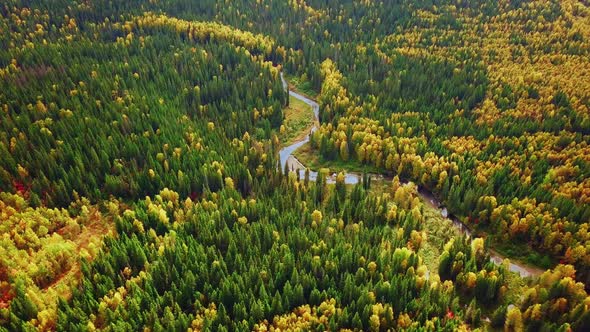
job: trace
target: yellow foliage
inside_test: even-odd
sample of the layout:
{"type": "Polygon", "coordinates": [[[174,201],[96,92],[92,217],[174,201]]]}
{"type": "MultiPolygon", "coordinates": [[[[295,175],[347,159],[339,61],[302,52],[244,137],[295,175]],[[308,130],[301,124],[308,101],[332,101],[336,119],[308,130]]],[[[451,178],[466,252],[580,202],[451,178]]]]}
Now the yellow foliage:
{"type": "Polygon", "coordinates": [[[319,223],[321,222],[323,217],[321,211],[317,210],[314,210],[312,213],[312,221],[317,222],[315,223],[319,223]]]}
{"type": "Polygon", "coordinates": [[[141,29],[149,28],[164,27],[175,31],[179,34],[186,34],[189,39],[202,42],[208,39],[220,40],[224,40],[237,45],[242,46],[250,50],[259,49],[268,55],[272,50],[275,43],[271,38],[236,29],[232,27],[214,22],[207,22],[189,21],[163,15],[159,15],[152,13],[146,13],[142,16],[135,17],[132,22],[126,22],[127,25],[134,29],[137,27],[141,29]]]}
{"type": "MultiPolygon", "coordinates": [[[[75,276],[79,271],[79,257],[85,257],[91,260],[96,253],[96,244],[100,245],[103,236],[109,233],[113,226],[110,219],[102,219],[97,207],[91,206],[85,198],[79,198],[76,203],[82,212],[77,216],[70,216],[67,210],[29,207],[27,202],[20,196],[7,193],[0,193],[0,234],[4,234],[0,247],[0,264],[8,268],[7,279],[24,278],[27,286],[27,295],[37,305],[39,312],[36,320],[30,322],[39,329],[50,329],[55,322],[58,297],[68,298],[71,294],[70,287],[77,285],[75,276]]],[[[0,286],[5,287],[4,283],[0,281],[0,286]]],[[[14,287],[11,281],[8,287],[14,287]]]]}

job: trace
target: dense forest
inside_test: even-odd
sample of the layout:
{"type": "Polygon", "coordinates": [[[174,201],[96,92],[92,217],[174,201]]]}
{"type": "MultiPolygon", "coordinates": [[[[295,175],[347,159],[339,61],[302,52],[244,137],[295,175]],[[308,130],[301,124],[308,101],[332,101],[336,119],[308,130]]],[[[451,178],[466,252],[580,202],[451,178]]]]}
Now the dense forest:
{"type": "Polygon", "coordinates": [[[277,331],[281,330],[414,331],[498,330],[513,331],[590,331],[590,87],[590,5],[585,1],[563,0],[420,0],[355,1],[351,0],[161,0],[157,1],[5,0],[0,9],[0,331],[277,331]],[[310,141],[295,153],[300,164],[310,166],[303,174],[279,166],[287,129],[292,141],[310,135],[310,141]],[[309,130],[314,119],[291,119],[306,103],[293,104],[288,90],[296,90],[319,103],[318,129],[309,130]],[[535,272],[525,276],[512,269],[511,260],[535,272]],[[364,173],[358,183],[347,183],[346,173],[364,173]]]}

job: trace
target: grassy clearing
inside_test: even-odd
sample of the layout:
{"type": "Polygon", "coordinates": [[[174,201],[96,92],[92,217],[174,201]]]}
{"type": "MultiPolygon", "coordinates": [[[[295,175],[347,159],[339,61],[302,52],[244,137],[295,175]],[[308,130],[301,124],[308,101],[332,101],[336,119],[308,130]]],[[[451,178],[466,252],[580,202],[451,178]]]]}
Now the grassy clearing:
{"type": "Polygon", "coordinates": [[[301,80],[298,76],[285,75],[288,82],[290,90],[295,91],[311,99],[315,99],[319,94],[311,87],[311,82],[301,80]]]}
{"type": "Polygon", "coordinates": [[[284,110],[285,118],[283,123],[285,127],[285,131],[281,134],[280,139],[285,146],[292,144],[308,135],[314,123],[314,116],[312,108],[305,103],[291,96],[289,98],[289,106],[284,110]]]}
{"type": "Polygon", "coordinates": [[[361,173],[365,171],[368,173],[373,173],[377,174],[382,173],[376,167],[368,165],[364,165],[355,160],[345,162],[341,160],[327,161],[320,160],[319,152],[313,149],[309,143],[307,143],[295,151],[293,154],[301,163],[312,170],[316,171],[321,168],[329,168],[331,172],[338,172],[342,171],[349,172],[356,172],[361,173]]]}
{"type": "Polygon", "coordinates": [[[424,229],[427,235],[427,238],[420,251],[420,255],[424,258],[425,264],[431,272],[438,273],[438,269],[439,259],[445,244],[452,238],[460,236],[459,231],[455,228],[450,220],[442,217],[440,211],[424,203],[423,208],[423,213],[425,218],[424,229]]]}
{"type": "Polygon", "coordinates": [[[496,238],[491,235],[488,238],[491,247],[504,256],[509,258],[513,261],[518,261],[523,262],[534,267],[538,267],[544,269],[554,268],[558,262],[556,259],[542,253],[537,252],[531,249],[531,247],[522,243],[515,243],[497,240],[496,238]]]}

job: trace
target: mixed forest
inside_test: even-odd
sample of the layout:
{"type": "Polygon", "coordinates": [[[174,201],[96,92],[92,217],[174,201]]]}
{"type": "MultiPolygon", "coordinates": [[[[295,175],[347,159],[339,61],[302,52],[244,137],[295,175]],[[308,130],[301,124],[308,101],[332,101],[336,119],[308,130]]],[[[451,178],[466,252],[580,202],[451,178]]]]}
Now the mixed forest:
{"type": "Polygon", "coordinates": [[[572,0],[381,0],[149,0],[7,0],[0,4],[0,331],[337,331],[590,331],[590,51],[590,3],[572,0]],[[309,134],[311,140],[294,154],[301,163],[319,169],[318,179],[282,168],[278,150],[309,134]],[[319,103],[319,128],[310,133],[313,113],[287,91],[296,90],[319,103]],[[511,260],[541,272],[525,277],[511,270],[511,260]],[[366,173],[357,184],[346,183],[346,172],[366,173]],[[437,200],[450,218],[425,199],[424,191],[437,200]],[[457,222],[470,230],[470,237],[455,230],[457,222]],[[285,89],[282,75],[292,84],[285,89]]]}

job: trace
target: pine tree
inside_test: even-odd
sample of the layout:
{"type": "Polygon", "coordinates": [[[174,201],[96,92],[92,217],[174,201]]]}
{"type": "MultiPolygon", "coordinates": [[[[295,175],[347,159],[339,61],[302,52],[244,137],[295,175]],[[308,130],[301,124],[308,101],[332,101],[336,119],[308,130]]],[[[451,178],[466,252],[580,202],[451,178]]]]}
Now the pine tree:
{"type": "Polygon", "coordinates": [[[10,308],[10,312],[16,317],[20,320],[27,321],[37,317],[38,310],[37,307],[31,300],[27,294],[26,291],[25,281],[18,277],[15,281],[15,296],[11,302],[10,308]]]}

